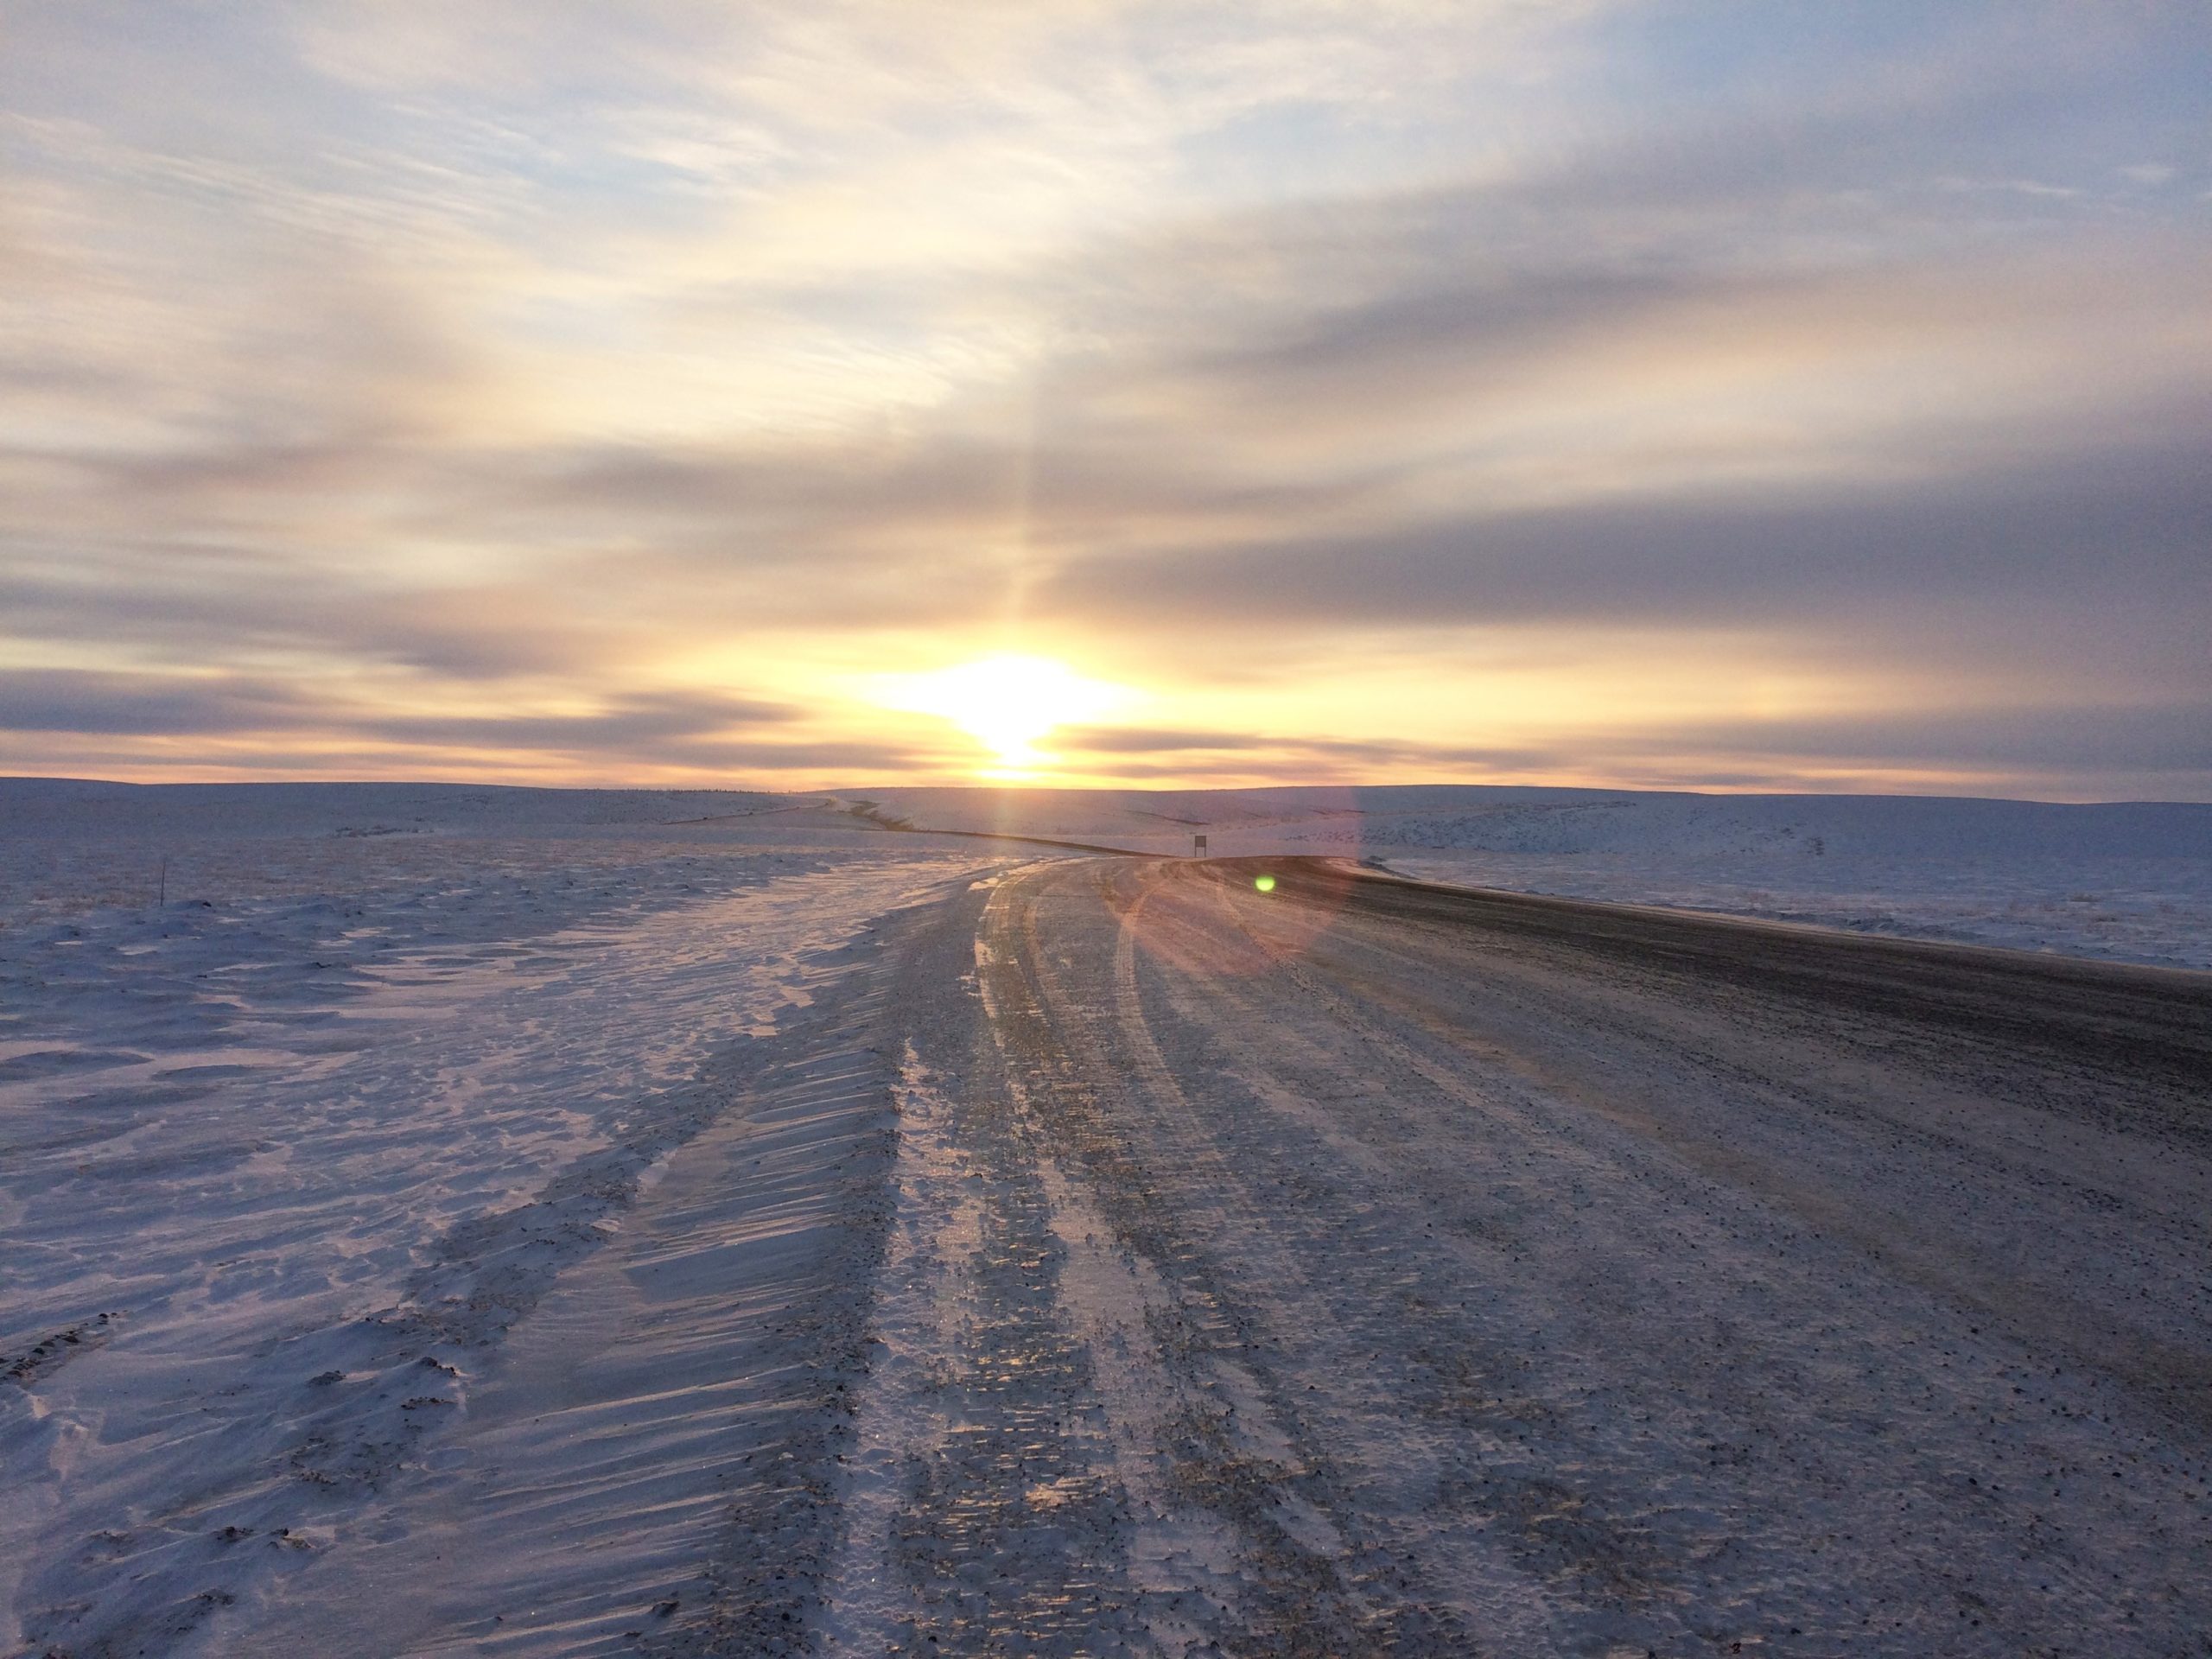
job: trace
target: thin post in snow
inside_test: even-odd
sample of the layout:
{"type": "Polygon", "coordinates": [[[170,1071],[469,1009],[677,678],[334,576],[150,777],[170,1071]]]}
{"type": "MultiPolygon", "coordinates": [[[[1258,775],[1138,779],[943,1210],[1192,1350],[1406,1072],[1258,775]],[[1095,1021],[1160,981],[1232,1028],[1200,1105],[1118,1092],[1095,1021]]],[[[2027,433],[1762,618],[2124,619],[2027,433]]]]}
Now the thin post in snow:
{"type": "Polygon", "coordinates": [[[157,909],[165,909],[166,899],[166,880],[168,865],[168,856],[165,855],[161,861],[159,871],[159,887],[157,899],[157,909]]]}

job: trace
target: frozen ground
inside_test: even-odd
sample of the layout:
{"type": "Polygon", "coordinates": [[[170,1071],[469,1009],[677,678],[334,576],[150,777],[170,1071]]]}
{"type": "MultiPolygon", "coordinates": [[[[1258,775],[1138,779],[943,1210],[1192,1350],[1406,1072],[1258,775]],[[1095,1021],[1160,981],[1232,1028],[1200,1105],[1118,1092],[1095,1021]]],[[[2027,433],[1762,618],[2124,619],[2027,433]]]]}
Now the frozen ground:
{"type": "Polygon", "coordinates": [[[2147,803],[2086,806],[1929,798],[1723,796],[1510,788],[1423,786],[1171,792],[887,790],[865,798],[884,816],[941,828],[997,829],[1162,853],[1185,853],[1202,832],[1214,856],[1276,852],[1370,858],[1426,879],[1529,892],[1718,911],[1872,932],[2196,968],[2212,968],[2212,805],[2147,803]]]}
{"type": "Polygon", "coordinates": [[[5,1235],[0,1400],[0,1650],[170,1651],[208,1611],[255,1598],[268,1576],[321,1550],[402,1469],[420,1471],[486,1364],[552,1286],[600,1246],[676,1148],[709,1128],[731,1103],[715,1068],[865,957],[875,918],[965,882],[988,849],[890,837],[760,798],[506,796],[461,791],[89,791],[16,785],[0,855],[0,1234],[5,1235]],[[152,900],[167,857],[168,905],[152,900]]]}
{"type": "MultiPolygon", "coordinates": [[[[2207,1654],[2212,1240],[2212,980],[1538,899],[1456,897],[1317,866],[1093,859],[990,840],[886,832],[837,804],[767,797],[357,787],[160,791],[0,784],[0,1652],[44,1655],[1148,1654],[2207,1654]]],[[[1181,849],[1202,807],[1217,850],[1319,849],[1498,886],[1616,881],[1618,896],[1886,925],[2196,961],[2208,935],[2188,911],[2092,938],[2082,915],[2004,920],[1996,895],[2063,886],[2095,859],[2199,869],[2205,809],[2095,810],[1522,798],[1003,799],[944,791],[868,810],[931,825],[1181,849]]]]}

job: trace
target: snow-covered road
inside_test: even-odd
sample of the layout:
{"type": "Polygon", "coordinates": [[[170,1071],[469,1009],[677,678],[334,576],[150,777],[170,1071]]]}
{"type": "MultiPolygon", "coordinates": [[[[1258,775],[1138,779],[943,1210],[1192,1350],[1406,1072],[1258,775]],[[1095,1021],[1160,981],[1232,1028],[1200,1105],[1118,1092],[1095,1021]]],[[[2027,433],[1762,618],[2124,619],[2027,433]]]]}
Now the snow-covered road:
{"type": "Polygon", "coordinates": [[[979,918],[976,1018],[943,1005],[909,1028],[894,1242],[819,1649],[823,1652],[1813,1654],[2196,1654],[2212,1620],[2212,984],[2202,979],[1529,899],[1448,894],[1301,864],[1058,862],[1003,880],[979,918]]]}

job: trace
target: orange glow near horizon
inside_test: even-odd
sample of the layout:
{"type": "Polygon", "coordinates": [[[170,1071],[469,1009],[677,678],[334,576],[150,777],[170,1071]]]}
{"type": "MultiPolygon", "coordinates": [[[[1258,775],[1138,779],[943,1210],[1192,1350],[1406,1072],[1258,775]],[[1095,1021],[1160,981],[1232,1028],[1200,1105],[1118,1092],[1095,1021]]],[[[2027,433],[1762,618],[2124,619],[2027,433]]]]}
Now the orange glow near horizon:
{"type": "Polygon", "coordinates": [[[1081,676],[1054,658],[1002,652],[929,673],[889,677],[879,689],[879,699],[887,708],[934,715],[949,721],[989,752],[990,764],[978,770],[979,778],[1013,781],[1035,776],[1058,759],[1037,746],[1055,729],[1095,719],[1129,704],[1136,695],[1127,687],[1081,676]]]}
{"type": "MultiPolygon", "coordinates": [[[[1356,638],[1337,652],[1275,653],[1226,632],[1171,652],[1109,643],[1063,627],[1015,642],[901,630],[865,642],[811,635],[764,651],[707,642],[625,664],[629,690],[596,696],[550,676],[505,698],[465,685],[439,710],[404,674],[343,680],[310,715],[273,704],[284,726],[211,734],[114,734],[97,747],[62,734],[26,735],[6,771],[142,782],[359,779],[560,786],[830,791],[899,785],[1141,789],[1454,783],[1745,791],[1891,792],[2112,798],[2055,772],[1904,762],[1845,753],[1787,761],[1727,747],[1729,735],[1897,720],[1916,706],[2032,707],[2026,686],[1994,699],[1967,677],[1926,668],[1912,675],[1790,658],[1786,644],[1742,632],[1569,632],[1522,627],[1438,632],[1416,640],[1356,638]],[[1665,744],[1684,729],[1715,734],[1712,747],[1665,744]],[[509,729],[531,734],[528,745],[501,741],[509,729]]],[[[208,673],[192,682],[223,691],[229,679],[208,673]]]]}

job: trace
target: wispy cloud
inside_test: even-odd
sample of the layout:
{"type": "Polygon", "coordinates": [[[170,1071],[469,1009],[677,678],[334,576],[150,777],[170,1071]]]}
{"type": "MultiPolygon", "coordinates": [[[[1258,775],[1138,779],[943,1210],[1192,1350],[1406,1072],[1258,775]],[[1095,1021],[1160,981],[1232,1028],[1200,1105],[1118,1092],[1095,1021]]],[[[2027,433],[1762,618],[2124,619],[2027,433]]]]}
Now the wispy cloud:
{"type": "Polygon", "coordinates": [[[1983,4],[1714,16],[1672,3],[917,5],[255,3],[211,10],[51,9],[16,20],[0,78],[0,767],[430,771],[496,763],[547,777],[951,775],[976,759],[956,735],[871,705],[865,680],[1003,649],[1053,652],[1154,693],[1127,728],[1067,738],[1069,775],[1192,779],[1307,775],[1911,779],[1929,786],[2212,795],[2209,561],[2212,328],[2206,19],[2195,8],[1983,4]]]}

